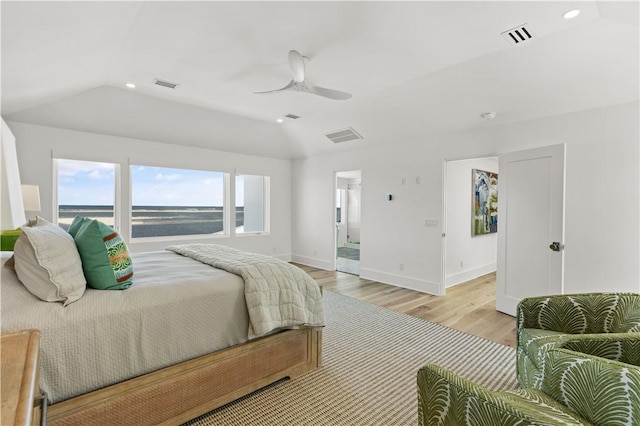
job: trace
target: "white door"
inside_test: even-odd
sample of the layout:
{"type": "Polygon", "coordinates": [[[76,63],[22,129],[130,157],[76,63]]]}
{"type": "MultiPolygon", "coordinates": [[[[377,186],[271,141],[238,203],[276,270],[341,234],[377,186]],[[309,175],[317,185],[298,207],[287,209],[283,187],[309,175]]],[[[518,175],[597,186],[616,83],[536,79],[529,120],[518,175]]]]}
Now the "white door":
{"type": "Polygon", "coordinates": [[[499,187],[498,206],[499,218],[497,264],[496,310],[515,316],[517,304],[522,298],[550,294],[559,294],[563,293],[564,245],[564,183],[565,145],[556,145],[547,147],[499,155],[499,187]]]}

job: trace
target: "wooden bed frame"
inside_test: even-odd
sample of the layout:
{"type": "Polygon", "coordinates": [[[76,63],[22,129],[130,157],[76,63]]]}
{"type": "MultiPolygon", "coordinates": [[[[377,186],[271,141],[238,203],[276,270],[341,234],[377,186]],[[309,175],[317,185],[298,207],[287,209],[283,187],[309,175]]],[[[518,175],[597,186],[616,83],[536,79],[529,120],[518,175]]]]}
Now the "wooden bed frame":
{"type": "Polygon", "coordinates": [[[47,423],[53,426],[64,425],[177,425],[188,421],[283,378],[297,376],[320,366],[322,361],[322,329],[302,328],[282,332],[266,337],[254,340],[166,368],[51,405],[48,410],[47,423]]]}

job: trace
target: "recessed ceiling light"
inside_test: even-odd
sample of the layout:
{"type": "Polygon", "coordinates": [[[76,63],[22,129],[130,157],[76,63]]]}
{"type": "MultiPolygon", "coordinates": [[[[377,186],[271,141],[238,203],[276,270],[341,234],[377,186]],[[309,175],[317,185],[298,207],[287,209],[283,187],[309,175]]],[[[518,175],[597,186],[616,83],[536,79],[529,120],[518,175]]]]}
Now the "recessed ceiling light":
{"type": "Polygon", "coordinates": [[[578,16],[580,14],[580,10],[576,9],[573,9],[563,14],[562,16],[565,20],[569,20],[574,18],[578,16]]]}
{"type": "Polygon", "coordinates": [[[284,120],[281,118],[279,118],[276,120],[278,123],[282,123],[284,120]]]}
{"type": "Polygon", "coordinates": [[[133,83],[126,83],[126,85],[124,85],[128,88],[131,88],[132,89],[136,87],[137,86],[133,83]]]}

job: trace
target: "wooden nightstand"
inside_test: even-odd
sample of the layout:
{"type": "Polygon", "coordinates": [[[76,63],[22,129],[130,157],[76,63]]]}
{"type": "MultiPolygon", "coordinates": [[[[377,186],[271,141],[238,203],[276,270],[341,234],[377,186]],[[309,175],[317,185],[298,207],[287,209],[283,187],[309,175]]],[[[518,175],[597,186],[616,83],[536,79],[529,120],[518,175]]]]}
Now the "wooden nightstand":
{"type": "Polygon", "coordinates": [[[21,332],[3,335],[0,337],[1,369],[1,425],[18,425],[23,426],[40,424],[42,411],[45,412],[42,420],[46,420],[46,408],[41,409],[42,398],[39,386],[39,330],[26,330],[21,332]]]}

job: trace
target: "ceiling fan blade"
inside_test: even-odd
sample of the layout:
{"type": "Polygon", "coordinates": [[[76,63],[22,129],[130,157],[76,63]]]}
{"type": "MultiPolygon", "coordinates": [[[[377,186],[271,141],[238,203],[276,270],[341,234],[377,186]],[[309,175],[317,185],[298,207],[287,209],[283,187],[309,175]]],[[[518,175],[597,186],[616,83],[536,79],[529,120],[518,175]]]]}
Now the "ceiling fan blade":
{"type": "Polygon", "coordinates": [[[295,82],[304,82],[304,76],[305,72],[304,67],[304,58],[298,51],[294,50],[290,50],[288,56],[289,63],[293,76],[295,82]]]}
{"type": "Polygon", "coordinates": [[[290,50],[288,56],[289,63],[293,76],[293,80],[288,83],[285,87],[274,90],[258,92],[253,92],[256,94],[262,94],[275,93],[287,90],[292,91],[308,93],[318,95],[329,99],[338,100],[345,100],[351,98],[351,94],[344,92],[313,85],[305,81],[305,73],[304,60],[307,59],[295,50],[290,50]]]}
{"type": "Polygon", "coordinates": [[[268,94],[280,92],[286,90],[288,90],[292,88],[294,84],[294,82],[292,79],[287,85],[282,88],[268,91],[252,92],[255,94],[268,94]]]}
{"type": "Polygon", "coordinates": [[[336,100],[346,100],[352,97],[352,94],[340,91],[312,85],[308,85],[308,92],[331,99],[336,100]]]}

